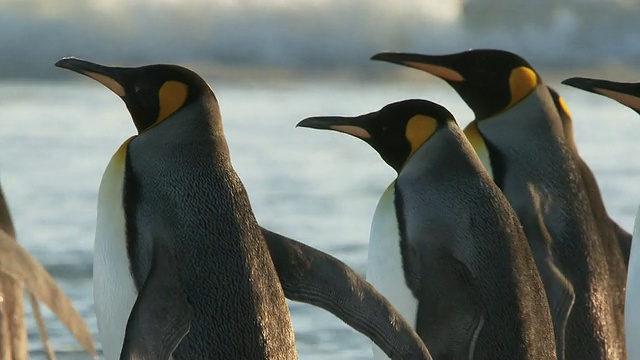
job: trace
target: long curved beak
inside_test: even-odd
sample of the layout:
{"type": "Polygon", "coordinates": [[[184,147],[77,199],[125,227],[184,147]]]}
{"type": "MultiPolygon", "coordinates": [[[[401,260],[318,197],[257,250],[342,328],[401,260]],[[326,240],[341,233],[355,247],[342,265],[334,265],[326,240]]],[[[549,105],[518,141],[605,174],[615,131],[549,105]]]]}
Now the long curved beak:
{"type": "Polygon", "coordinates": [[[72,57],[65,57],[54,64],[57,67],[68,69],[91,78],[97,81],[107,87],[117,95],[123,98],[126,94],[125,87],[122,80],[122,74],[126,69],[101,65],[84,60],[72,57]]]}
{"type": "Polygon", "coordinates": [[[336,116],[322,117],[309,117],[299,122],[295,127],[304,127],[318,129],[339,131],[359,138],[363,140],[367,140],[371,138],[371,135],[367,129],[367,124],[371,119],[375,113],[368,114],[354,117],[340,117],[336,116]]]}
{"type": "Polygon", "coordinates": [[[640,113],[640,83],[628,83],[580,77],[573,77],[562,81],[561,83],[570,86],[586,91],[604,96],[612,99],[640,113]]]}
{"type": "Polygon", "coordinates": [[[447,66],[446,64],[448,56],[427,55],[411,53],[391,52],[382,52],[371,57],[371,60],[383,61],[397,64],[413,68],[424,71],[441,78],[446,81],[461,82],[465,80],[463,76],[457,71],[447,66]]]}

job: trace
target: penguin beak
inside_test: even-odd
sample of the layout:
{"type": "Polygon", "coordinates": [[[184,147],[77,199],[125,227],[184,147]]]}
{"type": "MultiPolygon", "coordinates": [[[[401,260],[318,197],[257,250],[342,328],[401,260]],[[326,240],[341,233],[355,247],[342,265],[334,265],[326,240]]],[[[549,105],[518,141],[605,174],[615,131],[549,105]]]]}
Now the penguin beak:
{"type": "Polygon", "coordinates": [[[105,66],[76,58],[72,57],[66,57],[55,63],[55,67],[65,68],[89,77],[97,81],[107,87],[117,95],[124,98],[126,94],[121,78],[123,69],[119,68],[105,66]]]}
{"type": "Polygon", "coordinates": [[[625,83],[579,77],[573,77],[562,81],[561,83],[570,86],[583,90],[608,97],[640,113],[640,83],[625,83]]]}
{"type": "Polygon", "coordinates": [[[410,53],[388,52],[382,52],[371,57],[371,60],[383,61],[397,64],[413,68],[427,72],[446,81],[457,82],[461,82],[465,80],[463,76],[457,71],[442,64],[446,61],[445,56],[434,56],[410,53]]]}
{"type": "Polygon", "coordinates": [[[338,131],[361,139],[367,141],[372,137],[368,130],[366,130],[367,124],[373,116],[374,113],[353,117],[313,117],[307,118],[299,122],[295,127],[304,127],[318,129],[322,129],[338,131]]]}

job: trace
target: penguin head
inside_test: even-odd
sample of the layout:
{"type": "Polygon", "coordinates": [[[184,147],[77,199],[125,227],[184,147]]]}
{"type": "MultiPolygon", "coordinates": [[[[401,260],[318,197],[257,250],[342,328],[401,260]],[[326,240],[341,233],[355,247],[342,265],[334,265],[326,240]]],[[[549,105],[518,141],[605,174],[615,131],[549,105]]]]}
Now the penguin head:
{"type": "Polygon", "coordinates": [[[567,85],[590,92],[608,97],[632,109],[640,115],[640,83],[627,83],[602,80],[580,77],[573,77],[562,81],[561,83],[567,85]]]}
{"type": "Polygon", "coordinates": [[[458,93],[472,110],[478,120],[486,119],[509,109],[532,92],[541,81],[540,77],[527,61],[515,54],[506,51],[490,49],[477,49],[454,54],[444,55],[424,55],[420,54],[385,52],[374,55],[371,59],[389,62],[414,68],[430,73],[448,82],[458,93]]]}
{"type": "Polygon", "coordinates": [[[68,69],[89,77],[99,82],[111,90],[124,101],[131,115],[138,132],[142,133],[151,127],[163,121],[193,102],[202,99],[202,96],[210,96],[215,100],[213,92],[206,82],[199,76],[190,70],[176,65],[166,65],[162,64],[137,67],[112,67],[98,64],[75,58],[65,58],[55,63],[55,66],[68,69]]]}
{"type": "Polygon", "coordinates": [[[443,126],[450,122],[455,122],[453,115],[443,107],[430,101],[413,99],[394,103],[384,106],[381,110],[363,115],[352,117],[311,117],[303,120],[296,125],[302,127],[334,130],[348,134],[364,140],[378,152],[386,163],[399,172],[407,161],[420,146],[426,142],[443,126]]]}

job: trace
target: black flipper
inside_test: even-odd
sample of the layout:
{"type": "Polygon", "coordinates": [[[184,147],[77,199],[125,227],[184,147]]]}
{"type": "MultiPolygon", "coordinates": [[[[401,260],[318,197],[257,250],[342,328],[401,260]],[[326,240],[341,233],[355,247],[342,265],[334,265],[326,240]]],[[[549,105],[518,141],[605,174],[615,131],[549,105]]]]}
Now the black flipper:
{"type": "Polygon", "coordinates": [[[476,347],[478,336],[484,325],[485,317],[482,301],[472,282],[473,276],[466,266],[461,262],[445,252],[439,253],[439,265],[448,271],[440,273],[435,281],[433,274],[426,273],[426,268],[421,265],[421,259],[430,259],[425,253],[426,247],[419,249],[407,249],[404,255],[408,260],[405,266],[412,268],[409,273],[413,273],[414,284],[410,287],[419,300],[416,318],[416,331],[423,340],[430,344],[430,350],[437,359],[444,358],[458,359],[463,358],[474,359],[473,355],[476,347]],[[436,332],[438,321],[455,324],[461,328],[467,327],[473,331],[460,337],[451,337],[436,332]],[[434,296],[434,293],[439,293],[438,288],[449,285],[445,297],[434,296]],[[448,284],[458,284],[463,281],[465,286],[451,286],[448,284]],[[413,256],[406,256],[412,252],[413,256]],[[444,318],[442,314],[448,314],[444,318]]]}
{"type": "Polygon", "coordinates": [[[153,255],[151,269],[140,292],[128,320],[120,360],[168,360],[186,334],[190,331],[191,313],[187,298],[182,288],[173,255],[160,241],[156,241],[153,246],[153,255]]]}
{"type": "Polygon", "coordinates": [[[424,344],[413,329],[381,294],[353,270],[336,258],[306,245],[263,228],[261,228],[267,244],[286,297],[291,300],[312,304],[330,312],[358,331],[368,337],[392,359],[432,359],[424,344]]]}

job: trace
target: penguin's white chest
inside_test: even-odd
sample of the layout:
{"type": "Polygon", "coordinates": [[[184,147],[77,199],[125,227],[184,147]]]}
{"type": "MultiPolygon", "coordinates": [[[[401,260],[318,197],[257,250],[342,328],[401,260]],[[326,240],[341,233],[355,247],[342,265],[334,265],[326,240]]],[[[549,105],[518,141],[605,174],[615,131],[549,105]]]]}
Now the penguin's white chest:
{"type": "Polygon", "coordinates": [[[137,296],[137,292],[130,271],[130,265],[127,253],[125,218],[123,206],[123,191],[126,148],[127,141],[112,158],[103,176],[99,189],[93,272],[94,300],[99,335],[105,360],[119,359],[128,318],[137,296]]]}
{"type": "MultiPolygon", "coordinates": [[[[418,307],[418,302],[411,292],[406,283],[400,246],[400,236],[394,203],[395,193],[394,189],[395,183],[392,183],[383,194],[376,208],[371,228],[367,270],[367,279],[381,294],[385,296],[404,318],[407,322],[415,327],[418,307]]],[[[389,359],[377,346],[373,344],[374,359],[389,359]]]]}
{"type": "Polygon", "coordinates": [[[626,289],[625,312],[625,328],[627,353],[628,359],[640,359],[640,345],[637,341],[640,336],[640,243],[640,209],[639,207],[636,215],[628,268],[628,272],[626,289]]]}

